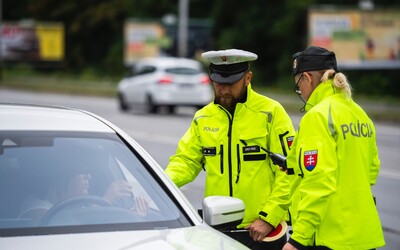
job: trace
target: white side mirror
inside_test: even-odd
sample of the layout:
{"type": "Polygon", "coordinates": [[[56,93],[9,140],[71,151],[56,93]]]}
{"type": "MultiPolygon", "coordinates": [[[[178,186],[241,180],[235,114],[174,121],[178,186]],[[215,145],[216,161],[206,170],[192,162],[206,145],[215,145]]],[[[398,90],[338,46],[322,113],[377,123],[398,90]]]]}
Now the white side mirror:
{"type": "Polygon", "coordinates": [[[233,227],[239,225],[243,219],[244,215],[245,206],[242,200],[237,198],[225,196],[210,196],[203,199],[203,218],[206,223],[211,226],[217,228],[233,227]]]}

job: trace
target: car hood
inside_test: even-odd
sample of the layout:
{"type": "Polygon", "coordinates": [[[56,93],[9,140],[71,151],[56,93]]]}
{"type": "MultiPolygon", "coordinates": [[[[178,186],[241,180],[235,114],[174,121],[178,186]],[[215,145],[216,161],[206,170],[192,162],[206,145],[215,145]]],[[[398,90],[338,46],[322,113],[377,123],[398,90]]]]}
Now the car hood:
{"type": "Polygon", "coordinates": [[[112,250],[119,250],[142,249],[146,250],[157,249],[162,249],[166,250],[173,249],[205,249],[209,250],[216,249],[249,249],[239,243],[233,240],[227,236],[205,225],[198,226],[180,229],[170,229],[138,231],[105,232],[97,233],[69,234],[47,235],[12,237],[4,237],[0,238],[0,249],[4,249],[23,250],[27,249],[34,250],[38,249],[43,250],[52,249],[63,250],[72,249],[77,250],[81,249],[112,250]]]}

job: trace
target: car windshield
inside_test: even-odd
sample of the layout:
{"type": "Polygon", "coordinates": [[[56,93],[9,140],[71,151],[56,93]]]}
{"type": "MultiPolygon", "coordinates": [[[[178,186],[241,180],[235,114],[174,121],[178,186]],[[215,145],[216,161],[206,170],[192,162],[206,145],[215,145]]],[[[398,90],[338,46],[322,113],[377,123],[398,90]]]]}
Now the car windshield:
{"type": "Polygon", "coordinates": [[[116,230],[141,230],[159,228],[176,228],[190,225],[189,221],[158,179],[156,175],[140,156],[126,145],[116,134],[106,133],[71,132],[3,131],[0,135],[0,236],[9,235],[24,235],[86,232],[116,230]]]}
{"type": "Polygon", "coordinates": [[[165,69],[166,72],[169,73],[180,75],[193,75],[197,74],[202,73],[200,70],[192,68],[178,67],[173,67],[165,69]]]}

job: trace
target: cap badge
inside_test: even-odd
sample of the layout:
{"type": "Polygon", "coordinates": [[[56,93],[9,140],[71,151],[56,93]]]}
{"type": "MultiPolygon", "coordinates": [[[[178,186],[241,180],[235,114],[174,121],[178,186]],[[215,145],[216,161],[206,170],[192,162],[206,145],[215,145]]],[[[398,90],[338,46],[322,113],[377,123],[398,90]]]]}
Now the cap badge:
{"type": "Polygon", "coordinates": [[[222,60],[223,62],[227,61],[227,56],[222,56],[221,58],[221,62],[222,60]]]}
{"type": "Polygon", "coordinates": [[[297,59],[294,59],[293,64],[293,69],[296,69],[297,65],[297,59]]]}

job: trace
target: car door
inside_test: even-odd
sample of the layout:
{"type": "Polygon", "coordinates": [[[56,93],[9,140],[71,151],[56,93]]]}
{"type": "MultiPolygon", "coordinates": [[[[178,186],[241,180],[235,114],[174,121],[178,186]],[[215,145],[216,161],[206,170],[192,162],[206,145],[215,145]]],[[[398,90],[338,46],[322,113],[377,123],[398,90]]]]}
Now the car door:
{"type": "Polygon", "coordinates": [[[139,65],[134,71],[133,76],[129,78],[129,84],[126,89],[126,93],[129,103],[144,104],[146,101],[149,86],[155,81],[156,67],[152,65],[139,65]]]}

